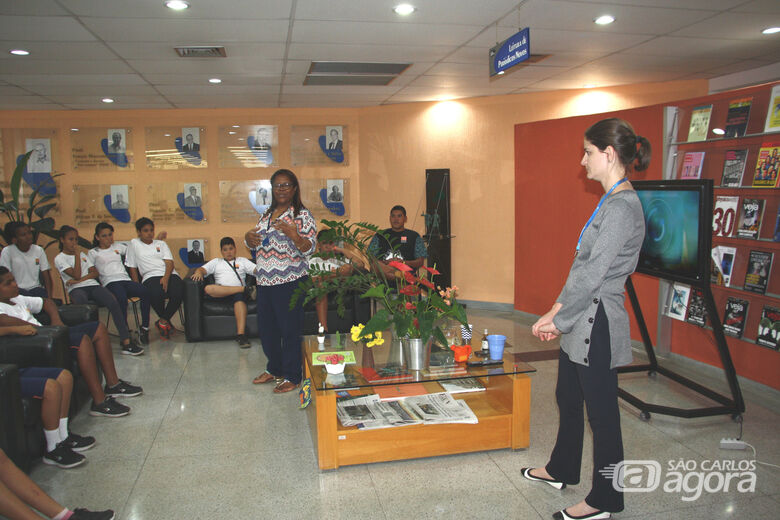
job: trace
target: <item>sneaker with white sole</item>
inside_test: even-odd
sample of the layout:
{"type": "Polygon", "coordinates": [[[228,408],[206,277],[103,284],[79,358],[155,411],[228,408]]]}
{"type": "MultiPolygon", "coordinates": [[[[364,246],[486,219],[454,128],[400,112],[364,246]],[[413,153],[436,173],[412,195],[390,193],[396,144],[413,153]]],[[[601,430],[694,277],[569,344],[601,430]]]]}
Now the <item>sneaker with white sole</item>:
{"type": "Polygon", "coordinates": [[[91,436],[82,436],[70,431],[68,437],[64,441],[60,442],[75,452],[80,452],[85,451],[93,447],[96,442],[95,438],[91,436]]]}
{"type": "Polygon", "coordinates": [[[84,456],[72,450],[62,442],[57,445],[55,449],[45,454],[42,459],[45,464],[52,465],[66,469],[72,468],[82,464],[87,460],[84,456]]]}
{"type": "Polygon", "coordinates": [[[118,383],[112,387],[105,385],[104,391],[107,396],[116,397],[133,397],[143,394],[143,389],[139,386],[133,385],[123,380],[119,379],[118,383]]]}
{"type": "Polygon", "coordinates": [[[144,354],[144,349],[137,345],[135,341],[131,339],[128,344],[122,345],[121,349],[121,353],[124,355],[138,356],[144,354]]]}
{"type": "Polygon", "coordinates": [[[73,514],[70,518],[70,520],[114,520],[115,514],[113,510],[97,511],[90,511],[86,509],[82,508],[77,508],[73,510],[73,514]]]}
{"type": "Polygon", "coordinates": [[[94,403],[91,405],[89,414],[93,416],[118,417],[127,416],[130,412],[130,408],[127,406],[117,402],[113,397],[108,397],[108,395],[102,403],[94,403]]]}

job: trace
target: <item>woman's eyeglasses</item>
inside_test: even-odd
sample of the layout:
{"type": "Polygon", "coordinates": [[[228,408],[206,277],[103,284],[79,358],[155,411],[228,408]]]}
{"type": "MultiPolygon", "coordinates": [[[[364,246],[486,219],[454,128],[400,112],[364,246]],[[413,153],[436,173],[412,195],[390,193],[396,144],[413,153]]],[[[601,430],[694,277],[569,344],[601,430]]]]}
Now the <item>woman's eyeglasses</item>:
{"type": "Polygon", "coordinates": [[[272,185],[273,189],[275,189],[281,191],[285,191],[290,189],[296,186],[292,183],[277,183],[279,184],[274,184],[272,185]]]}

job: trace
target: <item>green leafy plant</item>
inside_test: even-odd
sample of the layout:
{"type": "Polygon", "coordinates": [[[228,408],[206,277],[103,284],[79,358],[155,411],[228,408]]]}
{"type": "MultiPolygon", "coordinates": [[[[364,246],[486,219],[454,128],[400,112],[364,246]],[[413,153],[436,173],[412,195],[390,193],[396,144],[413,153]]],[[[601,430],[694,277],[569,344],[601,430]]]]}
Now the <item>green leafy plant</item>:
{"type": "MultiPolygon", "coordinates": [[[[41,189],[55,184],[53,179],[63,174],[52,175],[51,179],[35,188],[26,200],[27,208],[22,207],[21,189],[24,172],[32,151],[25,154],[18,163],[14,171],[9,184],[10,197],[6,199],[6,194],[0,189],[0,213],[4,214],[8,221],[27,223],[31,229],[34,243],[36,243],[41,234],[53,239],[44,246],[45,248],[58,241],[59,233],[55,226],[55,220],[47,215],[58,205],[53,194],[41,195],[41,189]]],[[[91,248],[91,243],[83,238],[79,237],[79,243],[82,247],[91,248]]],[[[10,237],[4,237],[7,241],[6,245],[10,245],[10,237]]]]}

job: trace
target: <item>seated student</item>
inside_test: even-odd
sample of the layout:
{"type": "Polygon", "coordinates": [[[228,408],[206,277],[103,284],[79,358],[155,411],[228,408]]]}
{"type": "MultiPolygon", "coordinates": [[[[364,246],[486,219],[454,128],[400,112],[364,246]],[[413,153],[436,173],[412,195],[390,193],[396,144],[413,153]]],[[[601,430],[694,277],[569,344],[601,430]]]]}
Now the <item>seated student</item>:
{"type": "MultiPolygon", "coordinates": [[[[324,257],[313,257],[309,259],[310,270],[314,265],[321,271],[328,271],[333,272],[333,276],[349,276],[353,271],[353,267],[359,269],[364,269],[364,262],[352,252],[338,246],[328,239],[328,229],[318,231],[316,252],[327,255],[324,257]]],[[[315,305],[319,322],[322,326],[325,332],[328,332],[327,315],[328,300],[327,295],[318,298],[315,305]]]]}
{"type": "Polygon", "coordinates": [[[389,265],[389,262],[395,260],[406,264],[416,272],[423,265],[428,255],[423,240],[417,232],[405,228],[407,217],[406,209],[400,205],[396,205],[391,210],[389,219],[391,227],[384,230],[384,235],[376,234],[370,243],[368,249],[369,253],[380,259],[380,262],[373,268],[381,270],[388,279],[392,279],[400,272],[389,265]],[[394,257],[400,254],[401,258],[394,257]],[[396,250],[392,251],[394,246],[396,250]]]}
{"type": "Polygon", "coordinates": [[[216,299],[223,299],[233,302],[237,329],[237,336],[236,340],[240,348],[248,348],[252,345],[245,336],[245,329],[247,313],[246,303],[250,287],[246,287],[246,274],[253,274],[257,266],[245,257],[236,257],[236,246],[232,237],[223,237],[220,242],[220,248],[223,258],[216,258],[211,260],[203,266],[196,269],[191,276],[192,280],[201,281],[205,276],[213,275],[215,279],[215,284],[207,285],[204,290],[206,294],[216,299]]]}
{"type": "Polygon", "coordinates": [[[139,334],[139,340],[142,345],[149,345],[150,297],[148,289],[139,283],[132,281],[125,267],[123,260],[127,253],[127,244],[122,242],[115,242],[113,236],[114,228],[106,222],[101,222],[96,226],[93,242],[94,247],[86,254],[97,270],[100,283],[113,294],[117,301],[125,323],[127,322],[127,309],[128,297],[139,297],[141,306],[141,328],[139,334]]]}
{"type": "Polygon", "coordinates": [[[92,300],[105,307],[109,310],[120,337],[121,347],[121,353],[134,356],[142,355],[145,351],[134,342],[130,337],[126,319],[126,304],[124,314],[118,302],[110,291],[98,283],[98,271],[85,253],[78,251],[78,232],[75,228],[65,225],[60,228],[60,252],[55,258],[54,263],[58,270],[72,302],[79,304],[85,304],[92,300]],[[75,261],[77,253],[80,259],[79,263],[75,261]]]}
{"type": "Polygon", "coordinates": [[[110,510],[95,512],[79,508],[71,510],[62,506],[48,495],[11,461],[2,449],[0,449],[0,515],[13,520],[40,520],[39,513],[52,520],[113,520],[115,516],[114,511],[110,510]]]}
{"type": "Polygon", "coordinates": [[[33,243],[32,231],[29,225],[22,222],[15,221],[6,223],[4,232],[8,245],[0,251],[0,265],[9,269],[18,280],[20,294],[29,296],[48,297],[53,294],[53,284],[47,257],[43,248],[33,243]],[[44,282],[41,287],[41,278],[44,282]]]}
{"type": "Polygon", "coordinates": [[[174,269],[173,257],[169,248],[165,242],[154,238],[154,223],[150,218],[142,217],[136,221],[135,226],[139,237],[131,240],[127,250],[125,263],[129,267],[132,280],[136,282],[142,281],[143,285],[149,290],[151,305],[159,317],[156,323],[158,330],[163,338],[169,338],[173,330],[170,320],[181,304],[183,296],[183,284],[181,279],[174,269]],[[166,306],[165,298],[169,298],[166,306]]]}
{"type": "MultiPolygon", "coordinates": [[[[18,369],[20,378],[22,397],[41,399],[41,416],[47,448],[43,459],[44,463],[64,468],[73,468],[85,462],[85,457],[78,452],[87,450],[96,444],[94,437],[84,437],[68,431],[68,414],[73,386],[73,376],[68,370],[52,367],[24,367],[18,369]]],[[[0,326],[0,336],[13,335],[29,336],[38,333],[33,325],[0,326]]]]}
{"type": "MultiPolygon", "coordinates": [[[[114,400],[114,396],[134,397],[143,393],[142,388],[128,383],[118,378],[114,362],[107,330],[103,324],[98,322],[87,322],[68,328],[70,344],[76,356],[78,365],[93,400],[89,414],[95,416],[118,417],[128,415],[130,408],[114,400]],[[106,380],[106,389],[101,388],[96,362],[96,356],[102,367],[106,380]]],[[[47,313],[53,326],[64,326],[54,302],[47,298],[31,297],[20,295],[13,274],[4,267],[0,267],[0,326],[11,326],[31,324],[35,326],[42,326],[32,315],[42,310],[47,313]]]]}

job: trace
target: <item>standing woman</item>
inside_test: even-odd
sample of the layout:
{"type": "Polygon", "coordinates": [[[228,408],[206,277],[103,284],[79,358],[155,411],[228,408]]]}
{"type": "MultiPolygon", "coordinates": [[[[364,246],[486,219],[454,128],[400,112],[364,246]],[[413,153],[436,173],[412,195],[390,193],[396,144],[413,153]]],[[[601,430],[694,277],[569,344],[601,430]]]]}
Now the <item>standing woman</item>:
{"type": "Polygon", "coordinates": [[[558,489],[579,483],[584,429],[583,402],[587,405],[588,419],[593,435],[593,463],[592,488],[585,500],[552,515],[557,519],[603,519],[624,509],[623,493],[613,488],[611,475],[604,474],[624,459],[617,396],[617,367],[629,364],[632,358],[628,315],[624,307],[624,286],[627,276],[634,271],[645,232],[644,217],[640,201],[626,176],[631,170],[642,171],[648,167],[651,153],[649,140],[635,134],[629,123],[613,117],[596,123],[585,132],[583,164],[588,178],[601,184],[605,193],[580,235],[576,248],[576,255],[565,285],[552,308],[533,325],[532,333],[544,342],[561,335],[556,397],[560,415],[558,436],[548,464],[544,467],[522,469],[523,476],[530,480],[544,482],[558,489]]]}
{"type": "Polygon", "coordinates": [[[308,278],[308,258],[314,251],[316,243],[316,223],[312,215],[302,204],[298,180],[292,171],[280,168],[271,176],[272,198],[270,207],[261,217],[257,226],[245,234],[246,244],[256,252],[257,306],[257,320],[259,335],[264,352],[268,360],[266,370],[253,380],[254,385],[278,381],[273,392],[278,393],[290,392],[298,386],[302,378],[301,336],[303,324],[303,307],[300,299],[294,308],[290,309],[291,296],[301,282],[308,278]]]}
{"type": "Polygon", "coordinates": [[[125,322],[127,321],[127,305],[129,297],[136,297],[140,298],[142,321],[139,336],[140,344],[149,345],[150,301],[150,294],[147,288],[139,283],[132,281],[124,264],[124,258],[127,254],[127,243],[115,242],[113,237],[114,227],[108,223],[102,222],[96,225],[92,248],[86,255],[98,271],[100,283],[114,295],[124,316],[125,322]]]}

